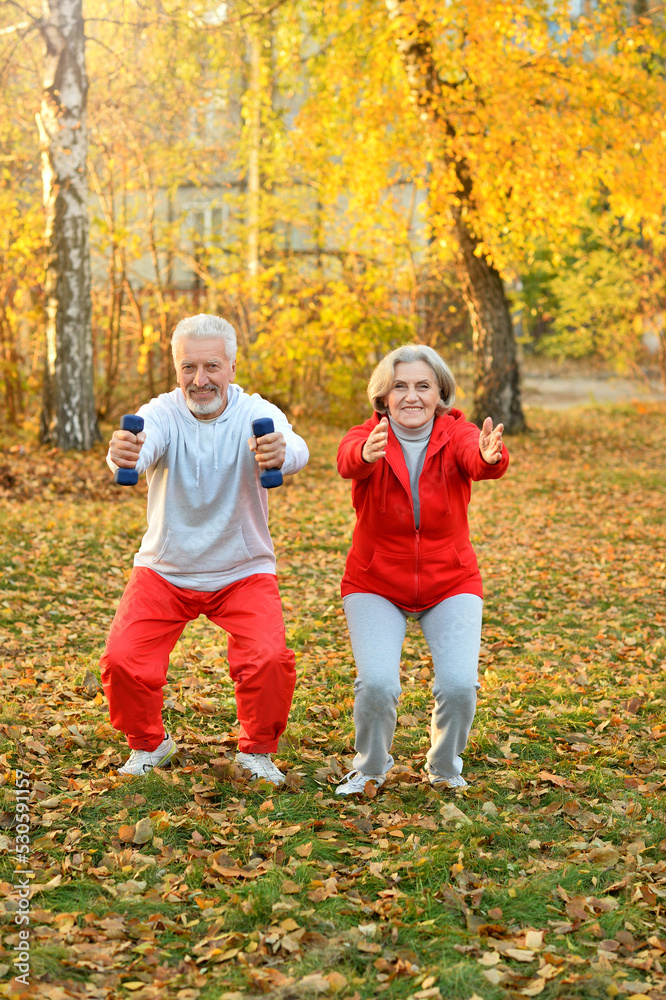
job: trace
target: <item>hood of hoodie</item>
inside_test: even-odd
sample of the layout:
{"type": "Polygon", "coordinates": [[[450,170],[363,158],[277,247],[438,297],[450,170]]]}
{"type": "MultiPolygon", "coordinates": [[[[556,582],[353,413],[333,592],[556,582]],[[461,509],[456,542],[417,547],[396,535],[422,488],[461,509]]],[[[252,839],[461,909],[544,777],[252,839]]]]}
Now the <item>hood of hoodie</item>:
{"type": "Polygon", "coordinates": [[[202,428],[212,428],[211,443],[211,455],[213,463],[213,471],[219,471],[219,443],[224,431],[224,426],[234,419],[235,411],[241,404],[242,397],[247,395],[242,388],[232,382],[227,389],[227,404],[222,414],[210,420],[203,420],[196,417],[188,407],[184,393],[178,388],[169,393],[160,395],[158,399],[167,412],[194,434],[195,442],[193,450],[195,457],[195,473],[196,487],[201,485],[202,434],[209,434],[208,429],[202,432],[202,428]]]}

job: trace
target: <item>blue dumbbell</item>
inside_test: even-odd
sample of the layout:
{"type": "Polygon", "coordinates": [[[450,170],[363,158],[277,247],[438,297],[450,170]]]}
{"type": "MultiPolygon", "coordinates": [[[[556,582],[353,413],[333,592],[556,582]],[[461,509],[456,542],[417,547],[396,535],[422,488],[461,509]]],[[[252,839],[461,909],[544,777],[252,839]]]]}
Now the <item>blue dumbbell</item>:
{"type": "MultiPolygon", "coordinates": [[[[137,484],[139,476],[136,469],[120,468],[114,472],[114,482],[119,485],[126,486],[133,486],[137,484]]],[[[134,414],[126,414],[121,417],[120,424],[120,429],[127,430],[136,435],[144,429],[144,421],[142,417],[134,414]]]]}
{"type": "MultiPolygon", "coordinates": [[[[280,486],[283,482],[283,476],[278,468],[263,470],[260,475],[260,482],[261,486],[267,489],[280,486]]],[[[270,418],[260,418],[252,421],[252,431],[254,436],[258,438],[270,433],[274,433],[274,421],[270,418]]]]}

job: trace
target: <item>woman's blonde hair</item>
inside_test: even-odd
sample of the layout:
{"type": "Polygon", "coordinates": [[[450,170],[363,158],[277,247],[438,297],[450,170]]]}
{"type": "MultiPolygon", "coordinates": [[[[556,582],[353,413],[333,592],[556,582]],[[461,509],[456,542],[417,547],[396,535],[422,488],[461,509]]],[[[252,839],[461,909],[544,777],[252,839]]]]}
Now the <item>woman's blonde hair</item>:
{"type": "Polygon", "coordinates": [[[372,373],[368,384],[367,393],[374,410],[382,414],[388,413],[385,399],[391,390],[395,376],[395,364],[402,362],[408,363],[420,361],[425,362],[432,370],[437,380],[440,392],[440,402],[437,408],[437,414],[447,413],[454,403],[456,387],[455,378],[445,362],[434,349],[426,345],[416,344],[405,344],[392,351],[381,360],[372,373]]]}

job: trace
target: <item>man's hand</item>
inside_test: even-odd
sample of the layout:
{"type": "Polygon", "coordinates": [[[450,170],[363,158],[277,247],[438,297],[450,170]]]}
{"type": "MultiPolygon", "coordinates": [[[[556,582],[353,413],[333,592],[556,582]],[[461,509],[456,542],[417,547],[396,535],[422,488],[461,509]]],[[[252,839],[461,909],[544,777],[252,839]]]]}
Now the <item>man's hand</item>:
{"type": "Polygon", "coordinates": [[[366,440],[362,450],[362,457],[364,461],[370,464],[376,463],[380,458],[385,456],[385,451],[388,440],[389,426],[388,418],[384,417],[372,431],[366,440]]]}
{"type": "Polygon", "coordinates": [[[132,469],[136,466],[142,446],[146,439],[146,432],[142,431],[136,435],[126,430],[115,430],[109,442],[109,455],[113,463],[120,468],[132,469]]]}
{"type": "Polygon", "coordinates": [[[250,450],[255,452],[255,458],[261,470],[281,468],[286,458],[286,444],[285,439],[281,432],[275,431],[257,438],[253,437],[249,438],[248,443],[250,450]]]}
{"type": "Polygon", "coordinates": [[[491,416],[487,417],[484,422],[479,439],[479,448],[482,456],[488,464],[496,464],[500,462],[502,455],[502,434],[504,427],[500,422],[494,430],[491,416]]]}

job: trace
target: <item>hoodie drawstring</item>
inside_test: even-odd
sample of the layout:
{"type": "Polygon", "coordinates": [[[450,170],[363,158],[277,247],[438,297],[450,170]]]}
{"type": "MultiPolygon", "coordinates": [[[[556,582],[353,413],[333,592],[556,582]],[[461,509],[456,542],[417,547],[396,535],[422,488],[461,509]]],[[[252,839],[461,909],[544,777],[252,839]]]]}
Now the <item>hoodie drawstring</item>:
{"type": "Polygon", "coordinates": [[[196,485],[199,489],[200,479],[200,431],[199,422],[197,419],[196,424],[196,434],[197,438],[196,445],[196,485]]]}

